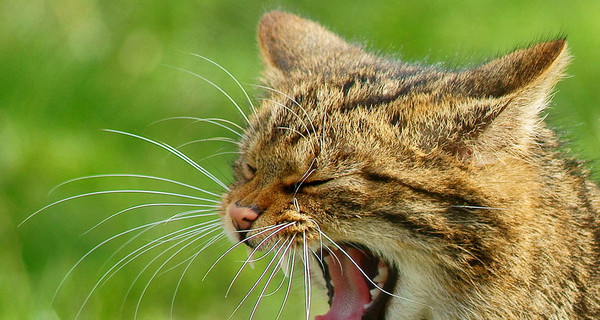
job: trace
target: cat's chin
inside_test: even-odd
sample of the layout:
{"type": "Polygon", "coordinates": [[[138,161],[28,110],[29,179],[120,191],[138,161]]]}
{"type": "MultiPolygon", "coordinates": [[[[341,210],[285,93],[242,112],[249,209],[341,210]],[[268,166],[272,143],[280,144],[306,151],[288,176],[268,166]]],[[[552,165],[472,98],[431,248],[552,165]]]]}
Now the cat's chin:
{"type": "Polygon", "coordinates": [[[332,249],[328,252],[324,251],[321,267],[328,293],[330,309],[325,315],[317,316],[314,320],[371,320],[384,319],[387,307],[398,278],[398,273],[395,267],[376,256],[364,247],[355,245],[346,245],[342,247],[343,251],[338,249],[332,249]]]}

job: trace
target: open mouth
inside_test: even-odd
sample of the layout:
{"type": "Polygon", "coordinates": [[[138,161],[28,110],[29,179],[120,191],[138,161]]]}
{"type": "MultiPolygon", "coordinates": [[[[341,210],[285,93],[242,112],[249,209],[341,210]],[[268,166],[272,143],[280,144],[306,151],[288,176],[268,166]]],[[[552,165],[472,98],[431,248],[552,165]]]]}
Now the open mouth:
{"type": "Polygon", "coordinates": [[[368,250],[359,246],[349,245],[341,247],[345,253],[338,249],[333,249],[329,252],[324,251],[321,266],[328,292],[330,309],[325,315],[317,316],[314,320],[376,320],[384,318],[387,305],[392,296],[388,293],[392,292],[396,283],[398,276],[397,270],[384,260],[377,257],[368,250]]]}

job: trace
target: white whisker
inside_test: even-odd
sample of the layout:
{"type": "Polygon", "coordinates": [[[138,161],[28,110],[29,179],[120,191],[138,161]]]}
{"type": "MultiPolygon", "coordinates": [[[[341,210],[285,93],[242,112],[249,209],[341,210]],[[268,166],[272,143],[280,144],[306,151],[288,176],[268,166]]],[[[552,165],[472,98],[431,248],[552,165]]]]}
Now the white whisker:
{"type": "Polygon", "coordinates": [[[262,100],[270,102],[276,104],[281,107],[285,109],[294,115],[301,123],[304,128],[305,128],[307,132],[310,132],[310,130],[303,119],[295,112],[290,108],[283,104],[277,101],[270,99],[262,99],[262,100]]]}
{"type": "MultiPolygon", "coordinates": [[[[287,257],[287,261],[286,266],[289,265],[290,256],[289,253],[292,245],[295,238],[295,234],[288,242],[286,248],[282,254],[279,262],[276,266],[277,270],[282,270],[284,263],[286,257],[287,257]]],[[[276,288],[276,289],[271,292],[267,294],[265,294],[265,297],[273,295],[277,292],[282,288],[286,278],[285,274],[286,272],[281,271],[284,275],[281,282],[276,288]]]]}
{"type": "Polygon", "coordinates": [[[307,139],[307,138],[304,134],[297,130],[293,128],[285,127],[277,127],[277,129],[286,130],[293,132],[301,136],[302,138],[307,139]]]}
{"type": "Polygon", "coordinates": [[[256,87],[257,87],[274,92],[278,93],[287,98],[299,107],[303,112],[310,124],[313,132],[314,133],[316,134],[316,130],[311,118],[305,108],[302,107],[297,101],[287,94],[273,88],[261,85],[252,85],[256,87]]]}
{"type": "Polygon", "coordinates": [[[303,183],[317,170],[313,168],[313,167],[316,161],[316,158],[313,158],[309,167],[305,172],[298,183],[297,183],[295,188],[293,197],[295,198],[303,183]]]}
{"type": "MultiPolygon", "coordinates": [[[[260,232],[255,234],[248,237],[242,241],[236,243],[223,253],[211,266],[202,279],[203,282],[207,276],[211,271],[217,264],[220,261],[229,253],[236,248],[241,245],[247,243],[245,242],[264,233],[276,228],[280,226],[276,225],[273,225],[275,226],[270,226],[266,229],[260,232]]],[[[294,223],[292,222],[293,223],[289,223],[286,225],[290,225],[294,223]]]]}
{"type": "MultiPolygon", "coordinates": [[[[262,252],[262,254],[260,257],[253,259],[245,258],[247,259],[243,261],[246,262],[246,261],[251,264],[252,264],[255,262],[257,262],[263,259],[271,253],[275,248],[275,246],[271,246],[267,251],[262,252]]],[[[255,249],[256,249],[259,247],[257,246],[255,249]]],[[[269,238],[271,236],[270,234],[269,238]]]]}
{"type": "MultiPolygon", "coordinates": [[[[113,271],[117,272],[127,264],[146,252],[162,244],[161,240],[170,237],[174,234],[176,234],[198,226],[194,225],[168,234],[158,238],[130,253],[121,259],[102,275],[87,295],[75,318],[78,319],[92,295],[102,283],[111,278],[115,274],[113,271]]],[[[92,251],[110,240],[115,238],[116,236],[113,236],[92,249],[92,251]]],[[[213,222],[215,227],[219,225],[219,219],[214,219],[216,220],[205,222],[204,224],[213,222]]],[[[71,270],[72,270],[86,257],[92,252],[90,251],[83,257],[77,263],[71,270]]],[[[117,236],[124,234],[144,226],[141,226],[129,230],[118,235],[117,236]]],[[[153,222],[154,225],[163,223],[163,221],[153,222]]]]}
{"type": "MultiPolygon", "coordinates": [[[[198,245],[191,250],[195,250],[195,253],[189,257],[176,264],[168,269],[167,269],[160,274],[165,273],[166,273],[180,266],[189,261],[193,261],[198,255],[217,241],[225,237],[226,236],[224,233],[220,233],[215,235],[208,240],[204,244],[198,245]],[[200,246],[200,249],[196,249],[199,248],[200,246]]],[[[215,230],[219,230],[218,228],[215,230]]]]}
{"type": "Polygon", "coordinates": [[[323,257],[323,248],[324,248],[322,235],[320,234],[322,233],[321,229],[319,225],[314,219],[310,218],[308,220],[312,222],[316,228],[319,234],[319,240],[320,252],[320,256],[323,257]]]}
{"type": "MultiPolygon", "coordinates": [[[[258,277],[254,284],[249,290],[245,296],[242,299],[238,305],[234,310],[230,316],[229,320],[241,306],[250,295],[256,288],[260,282],[264,277],[274,262],[275,262],[277,254],[282,250],[283,246],[281,246],[277,253],[274,256],[269,263],[265,268],[261,275],[258,277]]],[[[251,320],[254,314],[254,310],[250,318],[251,320]]],[[[268,287],[268,280],[266,284],[268,287]]],[[[270,274],[273,275],[274,273],[270,274]]]]}
{"type": "MultiPolygon", "coordinates": [[[[217,228],[213,228],[211,229],[203,230],[201,235],[199,236],[195,233],[185,237],[183,239],[172,245],[154,258],[146,265],[139,274],[140,275],[155,261],[161,256],[172,249],[178,246],[182,243],[196,236],[196,238],[183,246],[176,251],[161,264],[153,274],[148,281],[142,291],[139,298],[136,306],[134,315],[134,319],[138,319],[137,318],[138,311],[145,293],[150,285],[151,283],[164,267],[167,264],[176,256],[181,252],[194,243],[200,240],[204,237],[215,231],[220,230],[217,228]]],[[[134,282],[137,280],[137,276],[134,282]]]]}
{"type": "Polygon", "coordinates": [[[121,193],[153,194],[158,195],[172,196],[215,203],[221,203],[216,200],[198,197],[175,193],[161,191],[149,190],[127,189],[122,189],[120,190],[109,190],[86,193],[73,196],[69,197],[59,200],[47,205],[36,211],[29,216],[21,222],[18,226],[19,227],[25,223],[40,212],[41,212],[49,208],[64,202],[76,199],[90,196],[99,195],[121,193]]]}
{"type": "MultiPolygon", "coordinates": [[[[137,276],[132,280],[130,285],[124,296],[124,303],[131,292],[131,291],[139,279],[146,270],[157,260],[172,249],[187,241],[195,236],[194,234],[188,234],[187,236],[177,242],[166,249],[152,259],[139,271],[137,276]]],[[[147,289],[154,278],[160,270],[160,268],[165,265],[163,263],[157,270],[150,278],[142,290],[139,297],[135,308],[134,315],[134,319],[137,319],[137,317],[141,303],[147,289]]],[[[182,250],[192,243],[192,241],[178,250],[175,254],[182,250]]],[[[167,259],[167,263],[171,258],[175,255],[170,255],[172,256],[167,259]]]]}
{"type": "Polygon", "coordinates": [[[327,246],[325,246],[325,248],[330,254],[337,262],[337,266],[338,264],[340,268],[340,273],[342,273],[342,275],[344,271],[343,269],[343,265],[341,261],[337,255],[332,249],[327,246]]]}
{"type": "Polygon", "coordinates": [[[58,293],[64,284],[66,280],[71,274],[86,257],[92,254],[94,251],[112,240],[124,235],[140,229],[146,229],[139,233],[136,237],[158,224],[154,222],[152,223],[146,224],[135,228],[124,231],[106,239],[100,243],[90,250],[75,263],[62,279],[54,293],[53,297],[51,301],[53,303],[55,300],[58,293]]]}
{"type": "MultiPolygon", "coordinates": [[[[98,269],[104,269],[108,262],[114,257],[129,244],[142,235],[147,231],[159,225],[167,223],[166,221],[170,222],[181,221],[186,219],[190,219],[200,217],[204,217],[210,215],[217,215],[218,213],[212,214],[206,214],[190,216],[186,216],[182,218],[178,218],[176,219],[172,217],[167,219],[161,220],[151,223],[151,226],[148,227],[147,230],[143,230],[139,232],[128,240],[123,244],[112,254],[107,258],[105,263],[98,269]]],[[[205,224],[214,223],[222,226],[222,222],[218,219],[214,219],[203,223],[205,224]]],[[[199,225],[197,223],[194,227],[199,225]]],[[[131,230],[135,230],[135,228],[131,230]]]]}
{"type": "Polygon", "coordinates": [[[155,180],[167,182],[178,185],[198,191],[220,198],[222,195],[208,191],[204,189],[200,188],[174,180],[160,177],[146,175],[132,174],[102,174],[100,175],[92,175],[88,176],[80,177],[66,181],[54,187],[48,194],[52,194],[54,191],[63,186],[74,182],[89,179],[101,178],[114,177],[123,177],[138,178],[155,180]]]}
{"type": "MultiPolygon", "coordinates": [[[[200,249],[200,250],[190,257],[182,262],[183,264],[187,260],[189,260],[180,277],[176,285],[171,303],[170,312],[170,317],[173,318],[173,315],[175,300],[180,287],[184,277],[192,264],[202,251],[206,248],[210,247],[214,243],[219,240],[225,237],[225,233],[221,233],[214,236],[211,240],[206,243],[204,247],[200,249]]],[[[172,268],[175,268],[181,264],[178,264],[172,268]]]]}
{"type": "MultiPolygon", "coordinates": [[[[293,251],[291,259],[289,274],[288,286],[287,286],[285,295],[283,301],[276,319],[277,320],[279,319],[286,304],[288,299],[290,290],[291,288],[293,276],[293,270],[294,268],[296,251],[293,251]]],[[[296,235],[292,238],[292,240],[294,239],[296,235]]]]}
{"type": "Polygon", "coordinates": [[[165,143],[153,140],[145,137],[130,133],[116,130],[108,129],[104,129],[105,131],[120,134],[125,135],[139,139],[150,143],[160,147],[170,152],[191,166],[222,187],[226,190],[229,191],[228,187],[211,173],[203,167],[175,148],[165,143]]]}
{"type": "Polygon", "coordinates": [[[220,213],[216,212],[211,212],[216,210],[213,208],[211,209],[204,209],[192,210],[180,212],[171,216],[170,218],[166,219],[165,223],[171,222],[173,218],[184,217],[202,217],[214,215],[218,215],[220,213]],[[206,213],[206,212],[210,212],[211,213],[206,213]]]}
{"type": "Polygon", "coordinates": [[[173,66],[168,66],[170,67],[177,70],[190,74],[208,83],[218,90],[229,99],[239,112],[247,123],[252,127],[252,125],[248,118],[241,108],[233,98],[221,88],[217,85],[208,79],[198,74],[188,70],[173,66]]]}
{"type": "MultiPolygon", "coordinates": [[[[277,251],[274,255],[273,258],[269,264],[265,269],[268,269],[269,267],[276,259],[279,255],[276,265],[272,269],[271,273],[267,279],[261,291],[253,309],[249,319],[253,319],[257,309],[263,297],[266,297],[265,293],[267,289],[274,277],[285,256],[285,254],[290,247],[292,243],[293,239],[289,239],[287,246],[285,242],[284,242],[277,251]],[[280,250],[284,249],[283,252],[280,250]]],[[[277,289],[273,292],[275,292],[279,289],[277,289]]]]}
{"type": "MultiPolygon", "coordinates": [[[[51,301],[54,302],[58,293],[66,281],[73,272],[85,259],[99,248],[111,241],[134,231],[141,230],[138,234],[121,246],[115,253],[115,254],[119,251],[131,241],[154,227],[164,223],[164,220],[160,220],[142,225],[119,233],[108,238],[98,244],[91,249],[85,254],[76,262],[62,279],[55,291],[51,301]]],[[[215,219],[211,222],[219,223],[220,219],[215,219]]],[[[187,219],[190,217],[176,219],[179,220],[187,219]]],[[[113,254],[109,259],[112,258],[113,254]]]]}
{"type": "MultiPolygon", "coordinates": [[[[83,233],[82,235],[85,235],[92,231],[109,220],[121,214],[137,209],[149,207],[162,207],[173,206],[180,207],[184,206],[193,207],[204,207],[213,208],[209,211],[213,211],[218,207],[214,205],[197,204],[179,203],[148,203],[146,204],[142,204],[126,208],[111,215],[101,221],[83,233]]],[[[193,210],[196,211],[198,210],[193,210]]]]}
{"type": "Polygon", "coordinates": [[[114,274],[115,274],[128,264],[145,253],[161,245],[169,242],[176,241],[181,238],[191,235],[195,235],[202,232],[206,232],[212,229],[210,232],[220,229],[220,221],[211,220],[175,231],[155,239],[133,251],[119,261],[107,272],[105,282],[112,278],[114,274]],[[118,268],[111,272],[111,270],[118,266],[118,268]],[[110,271],[111,275],[107,275],[110,271]]]}
{"type": "MultiPolygon", "coordinates": [[[[225,295],[227,297],[234,283],[237,279],[247,264],[253,262],[251,259],[261,246],[273,236],[296,222],[291,222],[286,224],[285,224],[265,237],[257,246],[255,246],[234,277],[229,285],[225,295]]],[[[281,238],[276,244],[271,247],[271,249],[275,247],[281,240],[281,238]]],[[[261,257],[267,256],[268,252],[261,257]]]]}
{"type": "Polygon", "coordinates": [[[507,210],[504,208],[500,208],[483,206],[465,205],[452,205],[449,207],[457,208],[474,209],[478,209],[495,210],[507,210]]]}
{"type": "MultiPolygon", "coordinates": [[[[165,243],[172,241],[185,235],[186,239],[193,237],[199,232],[206,233],[200,237],[203,237],[215,231],[219,230],[219,222],[217,221],[216,223],[204,226],[200,228],[193,229],[171,239],[166,240],[162,241],[157,241],[157,244],[151,247],[130,259],[117,269],[108,276],[104,282],[105,283],[115,274],[127,264],[143,254],[165,243]]],[[[167,249],[160,254],[147,264],[138,274],[131,283],[129,287],[124,296],[123,303],[121,306],[121,310],[123,310],[125,305],[126,300],[134,286],[137,281],[144,271],[156,260],[165,253],[175,246],[174,244],[172,247],[167,249]]],[[[173,231],[169,236],[178,233],[173,231]]],[[[116,264],[118,265],[123,259],[116,264]]],[[[179,242],[185,241],[185,240],[185,239],[179,242]]],[[[137,306],[136,308],[136,314],[137,312],[137,306]]],[[[197,227],[198,225],[192,226],[197,227]]]]}
{"type": "Polygon", "coordinates": [[[200,160],[201,161],[203,161],[212,158],[224,155],[230,154],[234,154],[239,155],[239,152],[235,151],[226,151],[222,152],[215,152],[215,153],[205,157],[200,160]]]}
{"type": "MultiPolygon", "coordinates": [[[[226,291],[225,296],[226,297],[228,296],[235,282],[238,278],[243,270],[244,270],[245,266],[257,260],[251,260],[251,259],[257,251],[259,247],[255,247],[245,260],[244,260],[242,265],[238,270],[238,271],[230,283],[226,291]]],[[[273,248],[281,242],[281,238],[272,247],[273,248]]],[[[264,254],[261,258],[265,257],[268,253],[264,254]]],[[[271,236],[277,232],[273,232],[273,233],[269,235],[271,236]]],[[[268,239],[264,239],[261,243],[262,243],[268,239]]]]}
{"type": "Polygon", "coordinates": [[[310,316],[311,302],[312,295],[311,288],[311,280],[309,255],[308,250],[308,246],[306,242],[306,233],[307,232],[303,231],[303,255],[304,271],[305,293],[306,320],[309,320],[310,316]]]}
{"type": "Polygon", "coordinates": [[[180,149],[186,146],[196,143],[212,141],[226,142],[229,143],[236,145],[239,143],[235,140],[230,138],[224,137],[217,137],[213,138],[210,138],[193,140],[186,143],[180,145],[175,148],[180,149]]]}
{"type": "Polygon", "coordinates": [[[325,267],[324,263],[322,259],[322,256],[319,256],[314,250],[310,249],[310,251],[313,255],[321,267],[321,269],[324,269],[325,267]]]}
{"type": "Polygon", "coordinates": [[[159,120],[150,124],[153,125],[162,122],[172,120],[192,120],[195,122],[205,122],[210,123],[225,129],[231,132],[240,137],[244,136],[240,133],[245,129],[234,122],[225,119],[219,118],[201,118],[195,117],[179,116],[177,117],[171,117],[159,120]],[[231,125],[235,127],[241,131],[238,131],[224,124],[225,123],[231,125]]]}
{"type": "Polygon", "coordinates": [[[233,79],[240,89],[241,89],[249,103],[252,109],[254,114],[256,114],[256,110],[247,92],[237,79],[225,68],[219,64],[212,60],[208,58],[194,53],[189,53],[192,55],[198,57],[207,61],[213,64],[219,68],[227,74],[232,79],[233,79]]]}
{"type": "Polygon", "coordinates": [[[280,225],[269,225],[267,226],[261,227],[248,230],[232,230],[232,232],[239,233],[246,233],[250,231],[259,231],[269,229],[271,229],[280,225]]]}

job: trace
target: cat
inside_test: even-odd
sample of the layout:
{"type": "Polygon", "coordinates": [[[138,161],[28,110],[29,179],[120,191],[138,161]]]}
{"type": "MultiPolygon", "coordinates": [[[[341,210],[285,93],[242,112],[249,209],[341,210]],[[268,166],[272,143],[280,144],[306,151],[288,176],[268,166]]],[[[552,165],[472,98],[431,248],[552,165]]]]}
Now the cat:
{"type": "MultiPolygon", "coordinates": [[[[247,124],[238,142],[238,157],[233,166],[234,181],[228,186],[176,148],[139,135],[110,130],[149,142],[172,153],[227,191],[222,195],[169,179],[139,174],[110,174],[79,178],[67,182],[90,178],[113,177],[155,180],[204,194],[200,197],[167,191],[124,189],[84,193],[53,202],[29,216],[22,223],[49,207],[78,198],[101,194],[138,193],[154,196],[173,196],[203,203],[146,203],[120,210],[91,228],[127,212],[148,207],[179,206],[187,209],[168,218],[128,229],[107,239],[84,255],[61,282],[89,255],[108,242],[127,234],[136,234],[112,255],[156,226],[192,219],[214,218],[161,235],[126,254],[103,273],[84,300],[75,318],[79,318],[94,292],[123,267],[153,249],[161,250],[136,276],[124,299],[144,271],[163,258],[143,289],[135,307],[135,317],[149,284],[161,273],[185,265],[179,283],[199,254],[227,235],[235,243],[208,267],[207,274],[233,250],[246,245],[249,255],[230,284],[230,288],[248,263],[261,259],[259,252],[272,253],[272,258],[234,312],[244,303],[252,292],[259,294],[249,318],[253,320],[279,269],[287,276],[274,291],[287,287],[277,319],[298,316],[284,314],[293,278],[303,278],[305,318],[311,318],[312,287],[321,288],[330,308],[314,320],[600,319],[600,192],[581,164],[560,152],[558,138],[546,125],[542,114],[571,57],[564,38],[543,42],[508,54],[476,67],[457,70],[401,61],[367,52],[361,45],[350,44],[317,23],[280,10],[266,13],[259,23],[258,38],[265,67],[262,103],[244,118],[247,124]],[[185,258],[185,247],[194,252],[185,258]]],[[[235,131],[242,128],[227,120],[211,118],[201,120],[235,131]]],[[[230,138],[214,138],[231,143],[230,138]]]]}
{"type": "Polygon", "coordinates": [[[234,181],[220,203],[220,215],[229,238],[248,246],[251,251],[272,251],[281,257],[278,263],[283,270],[291,254],[303,258],[308,286],[319,279],[329,298],[330,309],[316,320],[393,319],[600,319],[600,259],[599,192],[582,167],[558,151],[558,140],[540,114],[549,102],[553,86],[560,80],[570,59],[566,40],[562,38],[523,48],[474,68],[454,71],[421,64],[412,64],[369,53],[358,45],[349,43],[316,23],[279,10],[266,13],[259,23],[258,37],[264,63],[265,99],[252,116],[239,144],[239,156],[234,165],[234,181]]]}

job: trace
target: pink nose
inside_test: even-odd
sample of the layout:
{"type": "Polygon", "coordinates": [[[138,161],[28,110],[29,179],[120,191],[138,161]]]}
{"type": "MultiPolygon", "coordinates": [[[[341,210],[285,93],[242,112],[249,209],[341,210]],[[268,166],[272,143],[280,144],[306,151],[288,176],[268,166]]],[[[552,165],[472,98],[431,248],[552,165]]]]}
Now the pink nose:
{"type": "Polygon", "coordinates": [[[250,229],[253,221],[257,219],[260,214],[250,207],[239,207],[234,203],[229,206],[229,215],[235,227],[238,231],[250,229]]]}

